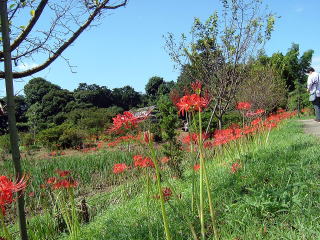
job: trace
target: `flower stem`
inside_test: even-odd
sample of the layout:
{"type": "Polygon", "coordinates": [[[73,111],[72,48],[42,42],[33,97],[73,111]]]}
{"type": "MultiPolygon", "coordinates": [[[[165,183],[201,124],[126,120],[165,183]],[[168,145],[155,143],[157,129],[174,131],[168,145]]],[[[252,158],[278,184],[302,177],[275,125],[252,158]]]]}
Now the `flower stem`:
{"type": "MultiPolygon", "coordinates": [[[[155,150],[153,146],[153,142],[151,141],[150,140],[149,144],[152,156],[152,160],[155,166],[157,182],[157,186],[160,197],[161,209],[163,220],[164,227],[166,238],[166,240],[171,240],[171,233],[170,235],[168,220],[165,208],[165,202],[164,197],[162,191],[160,175],[160,171],[158,163],[156,159],[156,155],[155,150]]],[[[149,139],[151,139],[151,136],[149,136],[149,139]]]]}
{"type": "Polygon", "coordinates": [[[201,234],[201,239],[204,240],[205,238],[205,232],[204,213],[204,198],[203,194],[204,190],[203,188],[204,166],[204,161],[202,149],[202,124],[201,113],[199,109],[199,115],[198,113],[199,119],[199,140],[200,166],[200,172],[199,189],[200,211],[199,215],[200,215],[201,234]]]}

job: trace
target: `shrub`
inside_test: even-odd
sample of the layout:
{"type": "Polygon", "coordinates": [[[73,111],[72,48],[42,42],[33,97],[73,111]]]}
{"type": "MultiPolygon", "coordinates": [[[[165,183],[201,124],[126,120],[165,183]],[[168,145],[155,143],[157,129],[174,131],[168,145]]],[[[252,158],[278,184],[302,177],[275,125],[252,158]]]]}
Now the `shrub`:
{"type": "Polygon", "coordinates": [[[11,147],[9,134],[4,135],[0,136],[0,158],[1,160],[5,160],[5,155],[10,153],[11,151],[11,147]]]}

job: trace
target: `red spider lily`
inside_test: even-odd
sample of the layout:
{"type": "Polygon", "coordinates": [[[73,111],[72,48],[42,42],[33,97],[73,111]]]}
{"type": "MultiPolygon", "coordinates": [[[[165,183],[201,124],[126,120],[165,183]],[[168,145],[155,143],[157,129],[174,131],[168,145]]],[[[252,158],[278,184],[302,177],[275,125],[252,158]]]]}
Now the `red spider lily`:
{"type": "Polygon", "coordinates": [[[10,204],[14,201],[13,194],[13,193],[21,191],[25,189],[27,185],[27,181],[25,177],[23,177],[17,182],[13,182],[8,178],[5,176],[0,176],[0,207],[2,211],[3,216],[5,215],[6,211],[5,211],[6,206],[10,204]]]}
{"type": "Polygon", "coordinates": [[[213,145],[215,145],[216,146],[225,144],[229,142],[237,139],[243,136],[242,133],[241,129],[237,128],[227,128],[229,129],[215,130],[214,134],[214,138],[213,145]]]}
{"type": "Polygon", "coordinates": [[[265,110],[263,109],[258,109],[254,112],[257,116],[258,115],[265,113],[265,110]]]}
{"type": "Polygon", "coordinates": [[[99,149],[103,147],[103,142],[101,141],[100,140],[97,144],[97,148],[99,149]]]}
{"type": "Polygon", "coordinates": [[[231,167],[231,173],[233,173],[233,174],[237,172],[241,167],[241,164],[236,162],[237,163],[233,163],[231,167]]]}
{"type": "Polygon", "coordinates": [[[55,177],[51,177],[47,179],[47,184],[52,184],[56,183],[57,179],[55,177]]]}
{"type": "Polygon", "coordinates": [[[260,124],[262,121],[262,119],[260,118],[258,118],[254,120],[251,122],[252,127],[253,126],[260,124]]]}
{"type": "MultiPolygon", "coordinates": [[[[166,187],[162,188],[162,194],[164,198],[164,201],[168,201],[172,195],[172,190],[170,188],[166,187]]],[[[155,196],[154,197],[154,198],[159,199],[161,198],[159,197],[161,196],[157,195],[155,196]]]]}
{"type": "Polygon", "coordinates": [[[178,103],[176,103],[176,105],[179,109],[179,110],[178,114],[184,116],[185,112],[188,112],[191,107],[190,96],[188,95],[186,95],[181,98],[180,99],[178,103]]]}
{"type": "Polygon", "coordinates": [[[190,97],[190,100],[194,110],[197,111],[201,111],[209,105],[209,100],[208,98],[200,97],[200,96],[196,94],[192,94],[190,97]]]}
{"type": "Polygon", "coordinates": [[[31,192],[27,195],[30,197],[34,197],[35,196],[35,192],[33,192],[35,191],[31,192]]]}
{"type": "Polygon", "coordinates": [[[191,83],[191,86],[194,92],[198,94],[200,94],[202,87],[202,86],[201,82],[197,80],[196,82],[191,83]]]}
{"type": "Polygon", "coordinates": [[[165,201],[168,201],[170,198],[172,194],[172,190],[170,188],[166,187],[162,189],[162,193],[165,201]]]}
{"type": "Polygon", "coordinates": [[[207,98],[202,97],[196,94],[191,94],[193,95],[186,95],[182,97],[176,105],[179,109],[178,114],[184,116],[184,113],[190,111],[201,111],[208,106],[209,102],[209,99],[207,98]]]}
{"type": "Polygon", "coordinates": [[[113,118],[113,125],[111,129],[110,128],[110,132],[117,132],[121,131],[122,128],[129,129],[135,128],[137,125],[139,119],[136,117],[130,112],[127,111],[122,114],[117,114],[116,117],[113,118]]]}
{"type": "Polygon", "coordinates": [[[56,170],[56,172],[60,177],[64,177],[69,176],[71,172],[67,170],[58,170],[60,169],[56,170]]]}
{"type": "Polygon", "coordinates": [[[78,186],[78,182],[72,179],[63,179],[59,181],[54,184],[53,185],[53,189],[63,189],[76,188],[78,186]]]}
{"type": "Polygon", "coordinates": [[[127,136],[122,136],[117,138],[113,141],[108,143],[108,145],[107,143],[108,147],[113,147],[119,144],[120,143],[130,141],[134,141],[139,140],[140,142],[140,136],[126,135],[127,136]]]}
{"type": "Polygon", "coordinates": [[[113,173],[118,174],[123,172],[127,170],[128,168],[128,166],[124,163],[118,163],[120,164],[115,164],[113,167],[113,173]]]}
{"type": "Polygon", "coordinates": [[[236,109],[241,110],[249,110],[251,108],[251,104],[248,102],[240,102],[236,105],[236,109]]]}
{"type": "Polygon", "coordinates": [[[196,171],[198,171],[200,168],[200,164],[197,164],[193,166],[193,170],[196,171]]]}
{"type": "Polygon", "coordinates": [[[170,158],[165,156],[165,158],[164,156],[161,160],[161,164],[162,162],[164,164],[169,162],[170,158]]]}
{"type": "Polygon", "coordinates": [[[133,157],[134,161],[134,166],[137,167],[144,168],[148,167],[152,167],[152,168],[154,167],[154,163],[153,162],[150,158],[146,157],[145,158],[140,155],[137,155],[133,157]]]}
{"type": "MultiPolygon", "coordinates": [[[[181,140],[182,142],[182,143],[186,144],[190,144],[192,142],[194,144],[198,144],[199,138],[199,134],[196,133],[192,133],[187,135],[181,140]]],[[[203,133],[202,136],[202,140],[207,140],[209,138],[209,134],[207,134],[203,133]]]]}

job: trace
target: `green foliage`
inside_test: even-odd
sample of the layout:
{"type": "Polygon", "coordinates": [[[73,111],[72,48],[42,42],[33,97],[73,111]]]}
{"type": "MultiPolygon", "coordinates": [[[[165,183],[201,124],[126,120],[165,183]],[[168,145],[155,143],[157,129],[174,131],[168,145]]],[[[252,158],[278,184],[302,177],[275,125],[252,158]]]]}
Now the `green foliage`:
{"type": "Polygon", "coordinates": [[[51,150],[58,149],[61,144],[60,143],[60,138],[62,135],[64,131],[65,126],[63,125],[59,125],[61,126],[57,126],[53,127],[43,130],[38,133],[36,138],[39,143],[43,146],[51,150]]]}
{"type": "Polygon", "coordinates": [[[145,87],[146,94],[150,96],[156,96],[158,92],[159,87],[164,83],[164,79],[162,77],[154,76],[155,77],[151,77],[145,87]]]}
{"type": "Polygon", "coordinates": [[[141,100],[141,95],[137,92],[130,86],[125,86],[121,88],[114,88],[112,93],[113,97],[113,103],[114,105],[122,108],[125,110],[129,110],[132,108],[136,107],[143,102],[141,100]]]}
{"type": "Polygon", "coordinates": [[[4,135],[0,136],[0,156],[6,154],[10,153],[11,151],[10,137],[9,134],[4,135]]]}
{"type": "Polygon", "coordinates": [[[258,62],[254,62],[256,63],[251,64],[247,74],[244,80],[240,86],[238,91],[237,98],[238,101],[250,102],[252,105],[252,110],[260,109],[264,109],[268,112],[278,108],[285,108],[287,103],[287,91],[285,83],[280,74],[270,64],[264,65],[258,62]]]}
{"type": "Polygon", "coordinates": [[[159,122],[160,127],[163,140],[166,141],[175,141],[176,134],[177,136],[176,130],[180,123],[176,107],[173,105],[171,101],[167,95],[162,95],[157,102],[157,110],[158,108],[157,118],[159,122]]]}
{"type": "Polygon", "coordinates": [[[109,107],[113,105],[113,100],[112,91],[107,88],[107,87],[103,86],[95,85],[97,84],[88,85],[85,83],[80,83],[78,88],[74,90],[74,94],[73,95],[75,99],[75,100],[78,104],[83,103],[81,104],[86,104],[87,107],[92,107],[105,108],[109,107]]]}
{"type": "Polygon", "coordinates": [[[33,78],[26,84],[24,88],[24,92],[26,97],[26,101],[29,106],[36,103],[40,103],[42,100],[42,98],[52,90],[58,90],[62,89],[60,87],[49,82],[42,78],[33,78]]]}
{"type": "MultiPolygon", "coordinates": [[[[28,107],[24,96],[19,95],[14,97],[15,105],[15,111],[16,115],[17,127],[19,131],[27,131],[28,127],[27,126],[27,121],[26,112],[28,107]]],[[[7,114],[0,114],[0,135],[3,134],[8,133],[8,118],[7,114]]],[[[6,113],[7,105],[7,100],[5,96],[4,98],[0,99],[0,103],[4,106],[4,110],[6,113]]]]}
{"type": "Polygon", "coordinates": [[[307,91],[305,86],[304,86],[300,83],[296,81],[295,84],[295,90],[289,93],[287,106],[289,110],[297,110],[301,111],[304,108],[313,108],[312,102],[309,101],[309,94],[307,91]]]}
{"type": "Polygon", "coordinates": [[[85,131],[90,135],[98,135],[103,131],[109,127],[112,122],[112,118],[117,114],[118,114],[123,111],[123,109],[118,107],[110,107],[108,108],[97,108],[81,109],[77,109],[67,114],[67,122],[74,126],[77,126],[77,128],[85,131]]]}
{"type": "Polygon", "coordinates": [[[61,144],[61,147],[64,148],[74,148],[79,146],[83,144],[86,137],[87,137],[87,133],[83,130],[73,127],[72,127],[65,129],[62,134],[59,138],[59,144],[61,144]]]}

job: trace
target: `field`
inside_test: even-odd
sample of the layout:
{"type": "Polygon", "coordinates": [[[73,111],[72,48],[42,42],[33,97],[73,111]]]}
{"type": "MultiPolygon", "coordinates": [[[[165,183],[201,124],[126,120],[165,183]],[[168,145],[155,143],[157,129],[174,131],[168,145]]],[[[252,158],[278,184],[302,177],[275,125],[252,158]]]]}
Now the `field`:
{"type": "MultiPolygon", "coordinates": [[[[217,226],[220,239],[319,239],[318,211],[319,187],[318,183],[320,168],[318,158],[320,154],[317,139],[302,133],[300,124],[293,120],[285,120],[281,125],[271,131],[267,139],[265,134],[247,140],[240,145],[235,143],[229,145],[228,151],[222,150],[213,155],[211,151],[207,151],[207,172],[212,188],[211,192],[214,205],[217,226]]],[[[57,169],[69,170],[79,183],[76,193],[76,202],[80,203],[85,198],[90,222],[81,224],[80,239],[164,239],[163,227],[155,180],[151,181],[148,195],[144,176],[140,170],[133,170],[117,175],[112,172],[113,164],[121,162],[130,165],[135,152],[114,151],[103,150],[81,156],[58,157],[50,159],[24,159],[24,169],[31,176],[26,193],[30,239],[69,239],[65,226],[59,226],[59,217],[52,213],[51,204],[47,197],[49,189],[40,187],[49,177],[54,176],[57,169]]],[[[185,153],[183,164],[183,174],[181,178],[172,176],[172,172],[163,170],[163,185],[172,189],[173,193],[169,200],[165,202],[171,234],[177,239],[193,239],[188,223],[192,225],[196,232],[200,232],[200,225],[191,204],[193,174],[200,174],[192,169],[190,154],[185,153]]],[[[206,206],[205,213],[207,236],[212,236],[209,211],[206,206]]],[[[12,168],[7,160],[2,167],[9,175],[12,168]]],[[[13,226],[12,231],[18,230],[13,226]]]]}

